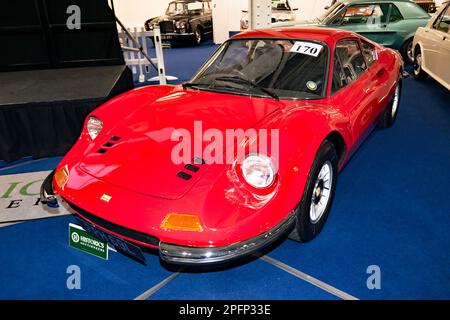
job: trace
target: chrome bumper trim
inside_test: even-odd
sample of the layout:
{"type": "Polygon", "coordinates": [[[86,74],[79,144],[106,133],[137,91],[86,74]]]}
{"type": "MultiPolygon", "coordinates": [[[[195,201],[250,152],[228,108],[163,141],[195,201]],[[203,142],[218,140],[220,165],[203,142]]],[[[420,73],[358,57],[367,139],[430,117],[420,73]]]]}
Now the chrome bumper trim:
{"type": "Polygon", "coordinates": [[[40,199],[41,203],[45,204],[49,207],[51,208],[55,208],[59,207],[58,201],[56,196],[54,193],[53,188],[53,184],[52,182],[55,171],[52,171],[46,178],[41,186],[40,191],[40,199]]]}
{"type": "Polygon", "coordinates": [[[159,250],[161,259],[166,262],[174,264],[196,265],[200,265],[220,263],[236,259],[250,254],[257,250],[269,245],[288,231],[295,221],[295,212],[293,211],[281,222],[273,228],[266,232],[256,237],[227,246],[221,247],[194,247],[180,246],[161,242],[159,250]]]}
{"type": "Polygon", "coordinates": [[[194,33],[161,33],[161,36],[172,36],[176,37],[181,36],[181,37],[190,36],[194,36],[194,33]]]}

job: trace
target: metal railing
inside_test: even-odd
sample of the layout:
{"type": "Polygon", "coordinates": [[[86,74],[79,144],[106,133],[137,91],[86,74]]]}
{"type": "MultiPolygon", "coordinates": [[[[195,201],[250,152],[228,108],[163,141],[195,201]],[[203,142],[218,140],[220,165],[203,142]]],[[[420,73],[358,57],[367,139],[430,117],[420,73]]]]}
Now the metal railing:
{"type": "Polygon", "coordinates": [[[177,80],[178,78],[166,75],[165,66],[160,28],[156,26],[153,31],[146,31],[141,27],[139,31],[136,27],[132,30],[127,28],[116,18],[117,22],[123,31],[119,33],[119,38],[124,55],[126,64],[131,68],[133,74],[138,74],[138,78],[141,83],[148,81],[159,81],[160,85],[167,84],[167,80],[177,80]],[[155,48],[156,58],[150,58],[147,40],[153,38],[155,48]],[[146,79],[146,76],[150,71],[150,67],[154,68],[157,72],[159,76],[146,79]]]}

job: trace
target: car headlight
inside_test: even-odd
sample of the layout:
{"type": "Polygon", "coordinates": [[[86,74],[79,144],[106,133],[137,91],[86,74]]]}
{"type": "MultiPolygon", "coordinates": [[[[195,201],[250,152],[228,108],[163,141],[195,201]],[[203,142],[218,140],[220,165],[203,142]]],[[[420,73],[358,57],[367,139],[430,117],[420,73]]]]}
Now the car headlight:
{"type": "Polygon", "coordinates": [[[179,29],[186,29],[187,23],[184,21],[177,21],[176,24],[176,28],[179,29]]]}
{"type": "Polygon", "coordinates": [[[276,174],[272,160],[268,157],[264,155],[250,155],[242,162],[241,169],[243,176],[247,183],[256,188],[266,188],[272,185],[275,179],[276,174]]]}
{"type": "Polygon", "coordinates": [[[101,120],[95,117],[89,117],[89,118],[86,125],[88,133],[93,141],[94,140],[97,139],[96,138],[100,133],[103,127],[103,124],[101,120]]]}

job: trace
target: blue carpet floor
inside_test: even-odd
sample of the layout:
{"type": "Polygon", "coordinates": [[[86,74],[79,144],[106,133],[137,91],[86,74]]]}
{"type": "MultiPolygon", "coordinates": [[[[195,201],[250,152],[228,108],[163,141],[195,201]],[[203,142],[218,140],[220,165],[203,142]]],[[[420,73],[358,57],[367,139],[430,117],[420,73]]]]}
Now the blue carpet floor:
{"type": "MultiPolygon", "coordinates": [[[[308,244],[299,244],[289,240],[283,241],[266,255],[360,299],[450,299],[450,202],[447,202],[446,189],[450,179],[450,93],[431,79],[421,83],[409,78],[404,80],[404,89],[398,119],[393,128],[375,131],[362,146],[340,175],[334,204],[327,224],[320,236],[308,244]],[[381,290],[367,289],[367,267],[377,265],[381,271],[381,290]]],[[[113,252],[108,262],[68,247],[68,224],[74,218],[62,217],[23,223],[0,228],[0,299],[133,299],[168,278],[174,272],[161,265],[157,256],[152,253],[145,253],[149,265],[144,266],[113,252]],[[81,290],[68,290],[66,286],[68,265],[78,265],[82,273],[81,290]]],[[[183,272],[166,284],[152,291],[148,299],[337,299],[337,297],[260,259],[255,260],[228,269],[199,272],[183,272]]],[[[168,63],[182,80],[187,80],[202,62],[187,48],[165,50],[167,62],[174,58],[176,68],[172,62],[168,63]],[[195,60],[188,69],[180,56],[195,60]]],[[[27,159],[11,164],[0,163],[0,175],[52,169],[61,158],[35,160],[27,159]]],[[[192,49],[207,55],[216,47],[206,46],[192,49]]]]}

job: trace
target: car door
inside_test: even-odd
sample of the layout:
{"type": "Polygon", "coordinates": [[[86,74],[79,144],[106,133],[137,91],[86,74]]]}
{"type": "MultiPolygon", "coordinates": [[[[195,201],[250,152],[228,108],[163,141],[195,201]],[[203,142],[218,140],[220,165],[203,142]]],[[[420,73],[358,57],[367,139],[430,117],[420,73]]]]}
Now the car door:
{"type": "Polygon", "coordinates": [[[389,12],[386,26],[385,31],[383,35],[383,41],[379,44],[390,47],[396,47],[400,48],[404,41],[403,36],[399,33],[403,33],[409,29],[409,27],[405,25],[405,20],[403,16],[398,8],[394,3],[389,3],[389,12]]]}
{"type": "Polygon", "coordinates": [[[194,31],[199,25],[203,27],[203,2],[201,1],[196,1],[192,2],[188,2],[187,5],[188,10],[189,14],[190,17],[189,17],[191,25],[194,26],[194,31]]]}
{"type": "Polygon", "coordinates": [[[333,105],[348,117],[349,126],[351,130],[355,149],[367,135],[373,127],[372,123],[377,114],[377,103],[375,97],[378,92],[373,87],[372,80],[372,75],[368,70],[365,60],[361,51],[360,45],[357,39],[352,38],[339,41],[335,47],[333,59],[333,67],[331,91],[333,105]]]}
{"type": "Polygon", "coordinates": [[[372,103],[374,107],[374,111],[371,117],[371,123],[373,124],[388,105],[391,98],[391,92],[393,80],[390,77],[390,73],[386,69],[386,65],[378,60],[378,50],[370,43],[361,39],[361,47],[369,70],[370,80],[366,93],[371,95],[373,99],[372,103]]]}
{"type": "Polygon", "coordinates": [[[352,4],[348,5],[338,13],[334,19],[330,21],[328,25],[331,27],[336,27],[352,31],[360,34],[374,41],[384,45],[386,43],[387,23],[390,6],[390,3],[363,3],[361,4],[352,4]]]}
{"type": "Polygon", "coordinates": [[[435,77],[441,82],[444,81],[449,87],[450,83],[450,71],[447,67],[450,61],[450,2],[437,18],[430,28],[425,29],[426,36],[423,42],[423,56],[425,68],[435,77]]]}
{"type": "Polygon", "coordinates": [[[203,4],[204,8],[204,12],[203,23],[205,31],[205,33],[211,33],[213,29],[212,16],[212,14],[211,1],[205,1],[203,4]]]}

